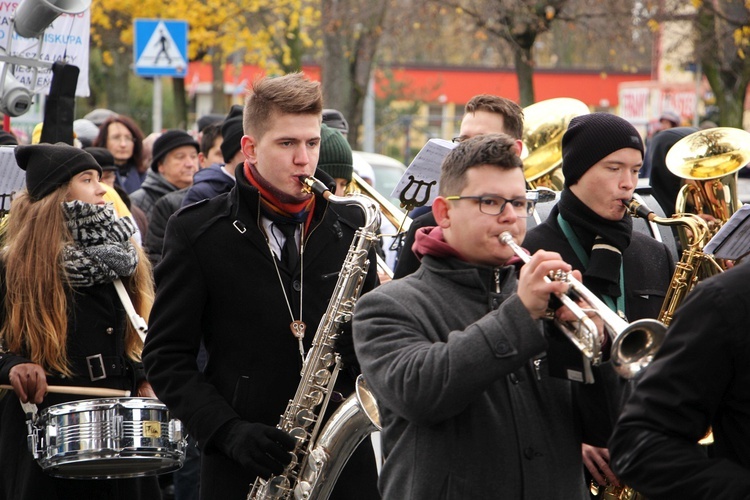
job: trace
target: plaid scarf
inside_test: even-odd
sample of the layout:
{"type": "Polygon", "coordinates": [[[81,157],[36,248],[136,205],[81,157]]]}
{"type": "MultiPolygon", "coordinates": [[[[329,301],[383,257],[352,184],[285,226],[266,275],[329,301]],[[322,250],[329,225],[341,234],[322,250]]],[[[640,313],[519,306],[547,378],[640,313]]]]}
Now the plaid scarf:
{"type": "Polygon", "coordinates": [[[116,218],[111,205],[95,205],[76,200],[62,205],[73,242],[64,247],[63,252],[64,268],[69,284],[74,287],[83,287],[112,282],[120,277],[132,275],[136,268],[138,256],[135,248],[129,239],[135,232],[135,226],[130,218],[116,218]]]}

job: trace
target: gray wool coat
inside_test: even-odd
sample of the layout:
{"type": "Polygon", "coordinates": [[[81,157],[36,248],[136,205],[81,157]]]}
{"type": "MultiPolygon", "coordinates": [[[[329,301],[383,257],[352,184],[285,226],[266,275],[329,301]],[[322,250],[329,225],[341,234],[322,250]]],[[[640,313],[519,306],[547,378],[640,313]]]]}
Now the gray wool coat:
{"type": "Polygon", "coordinates": [[[356,352],[363,372],[379,404],[383,429],[383,444],[386,460],[378,483],[383,499],[446,499],[489,498],[528,499],[554,498],[587,499],[582,472],[580,430],[571,399],[570,382],[548,376],[545,352],[547,345],[540,322],[532,319],[516,294],[516,269],[512,267],[495,268],[474,266],[453,258],[441,259],[425,256],[420,269],[412,275],[388,283],[363,296],[357,304],[353,325],[356,352]]]}

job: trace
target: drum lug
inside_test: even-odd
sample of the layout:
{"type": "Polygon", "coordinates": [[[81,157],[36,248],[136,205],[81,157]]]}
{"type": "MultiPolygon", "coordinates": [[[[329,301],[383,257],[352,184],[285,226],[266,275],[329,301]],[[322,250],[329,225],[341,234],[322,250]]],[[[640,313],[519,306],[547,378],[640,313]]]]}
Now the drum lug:
{"type": "Polygon", "coordinates": [[[35,460],[41,458],[42,454],[42,449],[39,445],[39,431],[34,422],[32,418],[28,418],[26,422],[27,426],[27,443],[29,450],[32,454],[35,460]]]}
{"type": "Polygon", "coordinates": [[[173,419],[168,422],[169,436],[169,441],[175,443],[181,442],[184,438],[182,428],[182,421],[173,419]]]}

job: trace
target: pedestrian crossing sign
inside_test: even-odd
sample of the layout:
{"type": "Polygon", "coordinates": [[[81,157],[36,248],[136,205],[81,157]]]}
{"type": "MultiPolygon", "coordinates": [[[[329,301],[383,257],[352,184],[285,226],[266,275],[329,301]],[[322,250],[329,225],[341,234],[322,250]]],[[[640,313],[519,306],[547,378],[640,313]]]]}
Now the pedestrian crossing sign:
{"type": "Polygon", "coordinates": [[[135,73],[139,76],[168,76],[184,78],[187,72],[187,47],[188,21],[180,20],[148,19],[134,19],[134,37],[135,73]]]}

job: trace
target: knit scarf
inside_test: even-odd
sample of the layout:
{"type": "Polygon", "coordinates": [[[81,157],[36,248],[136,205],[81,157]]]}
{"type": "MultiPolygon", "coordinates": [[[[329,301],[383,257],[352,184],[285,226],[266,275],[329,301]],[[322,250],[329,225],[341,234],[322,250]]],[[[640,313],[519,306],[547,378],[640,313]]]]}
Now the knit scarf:
{"type": "Polygon", "coordinates": [[[245,176],[250,184],[259,190],[261,197],[261,210],[264,216],[275,222],[282,223],[290,223],[305,224],[305,234],[311,222],[315,203],[315,196],[311,196],[310,199],[299,202],[287,194],[282,192],[262,177],[253,164],[245,161],[244,170],[245,176]]]}
{"type": "MultiPolygon", "coordinates": [[[[589,253],[589,263],[583,274],[587,285],[595,292],[612,297],[617,297],[621,296],[619,279],[622,262],[622,254],[629,245],[632,233],[632,219],[627,211],[621,221],[611,221],[603,218],[598,215],[576,197],[567,187],[562,191],[560,199],[556,207],[563,219],[571,225],[583,249],[589,253]]],[[[549,217],[556,217],[555,209],[549,217]]]]}
{"type": "Polygon", "coordinates": [[[70,285],[76,287],[83,287],[112,282],[120,277],[133,275],[138,259],[136,250],[129,238],[135,233],[135,226],[130,218],[116,218],[111,205],[97,205],[76,201],[62,203],[67,225],[72,237],[72,243],[66,245],[63,250],[64,269],[70,285]]]}

